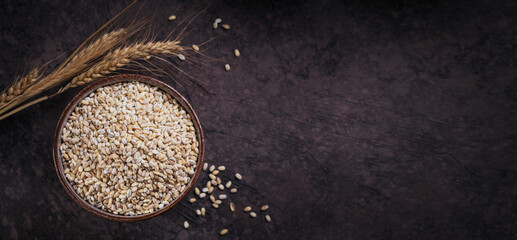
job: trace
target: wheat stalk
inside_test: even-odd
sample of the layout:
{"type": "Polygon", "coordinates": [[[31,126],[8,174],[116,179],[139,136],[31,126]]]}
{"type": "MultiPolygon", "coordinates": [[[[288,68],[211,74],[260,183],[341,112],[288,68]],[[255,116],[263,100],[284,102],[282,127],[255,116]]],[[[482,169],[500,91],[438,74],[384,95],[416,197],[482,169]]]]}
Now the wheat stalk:
{"type": "Polygon", "coordinates": [[[119,45],[125,40],[137,31],[137,29],[127,30],[123,28],[112,32],[106,33],[85,47],[79,49],[64,63],[53,72],[38,81],[38,69],[33,70],[1,95],[0,100],[6,99],[0,102],[0,114],[4,113],[23,102],[66,81],[89,68],[97,60],[111,50],[119,45]]]}
{"type": "MultiPolygon", "coordinates": [[[[155,55],[176,55],[185,50],[186,48],[179,45],[179,41],[161,41],[155,42],[152,41],[144,43],[139,43],[124,47],[120,47],[107,53],[99,60],[87,68],[83,69],[83,72],[77,75],[79,67],[74,64],[74,61],[70,61],[70,64],[62,69],[59,69],[40,81],[46,83],[39,87],[43,90],[46,86],[50,86],[54,82],[58,83],[70,78],[63,78],[59,76],[67,76],[75,73],[76,76],[71,79],[68,84],[63,87],[53,94],[44,96],[23,105],[0,116],[0,120],[4,119],[9,116],[28,107],[57,95],[71,88],[86,84],[112,73],[134,61],[143,60],[155,55]]],[[[26,95],[19,99],[29,99],[39,93],[37,90],[26,95]]],[[[92,59],[90,56],[83,59],[92,59]]],[[[38,90],[37,86],[32,87],[38,90]]],[[[82,63],[85,61],[77,61],[82,63]]]]}

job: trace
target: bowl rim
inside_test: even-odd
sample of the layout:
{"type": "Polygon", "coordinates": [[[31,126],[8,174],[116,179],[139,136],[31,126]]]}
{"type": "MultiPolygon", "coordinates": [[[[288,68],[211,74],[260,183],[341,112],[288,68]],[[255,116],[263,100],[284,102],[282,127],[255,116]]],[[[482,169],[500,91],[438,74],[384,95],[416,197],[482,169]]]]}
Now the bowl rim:
{"type": "Polygon", "coordinates": [[[201,167],[203,163],[204,151],[204,137],[202,128],[198,118],[192,107],[184,97],[173,88],[165,83],[150,77],[136,74],[121,74],[104,78],[96,81],[88,85],[77,94],[68,104],[61,115],[56,128],[53,141],[53,155],[54,163],[58,177],[61,183],[70,197],[83,208],[89,212],[99,217],[110,220],[124,222],[130,222],[143,220],[151,218],[163,213],[179,203],[188,193],[193,187],[201,171],[201,167]],[[104,86],[116,84],[121,82],[142,82],[156,87],[170,94],[185,110],[190,115],[194,125],[199,144],[199,153],[196,167],[194,175],[178,198],[175,199],[167,205],[160,209],[151,213],[132,216],[118,215],[100,209],[92,205],[78,195],[64,174],[64,169],[60,152],[61,140],[61,135],[63,127],[71,113],[82,99],[99,88],[104,86]]]}

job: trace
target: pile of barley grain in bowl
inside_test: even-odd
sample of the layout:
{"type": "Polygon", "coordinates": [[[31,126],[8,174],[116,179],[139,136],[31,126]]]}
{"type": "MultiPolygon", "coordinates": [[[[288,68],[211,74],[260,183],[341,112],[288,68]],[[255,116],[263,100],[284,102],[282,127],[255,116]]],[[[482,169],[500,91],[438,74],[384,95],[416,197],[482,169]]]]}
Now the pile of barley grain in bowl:
{"type": "Polygon", "coordinates": [[[115,214],[132,216],[151,213],[164,207],[180,195],[194,175],[199,151],[199,145],[191,117],[176,100],[167,93],[153,86],[138,82],[123,82],[98,88],[79,103],[72,112],[62,130],[60,149],[65,176],[78,195],[92,205],[102,210],[115,214]]]}

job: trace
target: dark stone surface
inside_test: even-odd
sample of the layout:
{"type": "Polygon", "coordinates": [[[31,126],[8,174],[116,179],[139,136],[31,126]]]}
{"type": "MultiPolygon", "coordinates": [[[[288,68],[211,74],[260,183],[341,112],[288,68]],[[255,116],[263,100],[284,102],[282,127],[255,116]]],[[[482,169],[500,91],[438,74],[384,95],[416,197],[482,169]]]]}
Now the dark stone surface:
{"type": "MultiPolygon", "coordinates": [[[[211,208],[206,218],[194,217],[194,206],[184,202],[162,215],[147,221],[132,223],[109,222],[89,214],[70,199],[58,181],[52,162],[51,142],[58,117],[78,88],[32,107],[0,122],[0,239],[216,239],[218,230],[225,226],[230,229],[228,239],[517,239],[517,166],[515,157],[517,153],[517,68],[516,64],[517,24],[515,1],[359,1],[294,1],[289,3],[272,1],[216,1],[191,26],[193,30],[184,41],[187,45],[205,40],[218,34],[210,28],[212,20],[219,16],[232,25],[231,31],[210,44],[209,55],[227,59],[233,65],[230,73],[222,71],[222,63],[212,63],[216,69],[189,67],[183,62],[177,64],[205,83],[210,95],[195,85],[185,76],[157,78],[174,86],[188,98],[197,112],[206,133],[206,161],[223,165],[246,176],[237,195],[231,196],[238,205],[270,203],[273,222],[267,225],[262,217],[251,219],[241,212],[231,215],[226,204],[215,213],[211,208]],[[231,54],[234,47],[241,49],[242,58],[234,59],[231,54]],[[185,219],[191,219],[191,227],[187,232],[181,225],[185,219]]],[[[90,34],[130,2],[110,1],[3,1],[0,5],[0,87],[6,87],[15,76],[55,58],[69,54],[90,34]]],[[[208,2],[180,3],[163,1],[157,24],[167,26],[160,32],[169,31],[172,24],[165,20],[169,11],[177,10],[178,20],[201,10],[208,2]]],[[[143,13],[153,14],[157,4],[149,2],[143,13]]]]}

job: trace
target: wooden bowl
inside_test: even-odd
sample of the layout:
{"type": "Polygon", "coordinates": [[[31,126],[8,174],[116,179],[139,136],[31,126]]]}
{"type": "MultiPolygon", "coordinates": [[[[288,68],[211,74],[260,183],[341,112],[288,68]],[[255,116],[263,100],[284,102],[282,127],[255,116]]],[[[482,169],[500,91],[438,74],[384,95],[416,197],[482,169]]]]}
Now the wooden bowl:
{"type": "Polygon", "coordinates": [[[189,192],[200,174],[203,162],[204,150],[204,138],[202,129],[198,118],[193,109],[186,99],[182,96],[174,89],[165,83],[149,77],[133,74],[124,74],[109,77],[102,79],[90,84],[77,94],[68,105],[63,112],[59,120],[55,133],[53,141],[53,150],[54,162],[58,177],[66,191],[79,205],[94,215],[110,220],[125,222],[138,221],[154,217],[168,210],[180,202],[189,192]],[[176,99],[179,103],[191,117],[194,124],[196,134],[199,144],[199,152],[196,169],[194,175],[180,196],[162,208],[152,213],[132,216],[118,215],[97,208],[86,201],[79,195],[76,192],[65,176],[60,150],[62,130],[70,115],[80,101],[98,88],[109,85],[121,82],[131,82],[133,81],[142,82],[157,87],[166,92],[176,99]]]}

